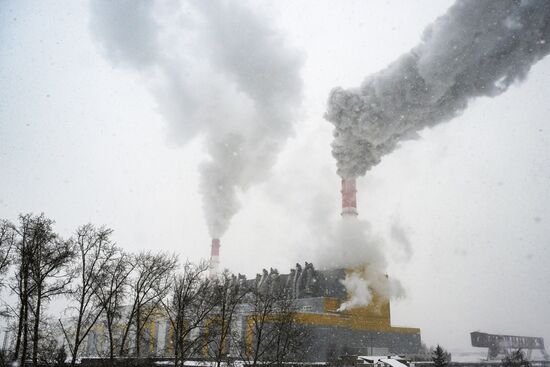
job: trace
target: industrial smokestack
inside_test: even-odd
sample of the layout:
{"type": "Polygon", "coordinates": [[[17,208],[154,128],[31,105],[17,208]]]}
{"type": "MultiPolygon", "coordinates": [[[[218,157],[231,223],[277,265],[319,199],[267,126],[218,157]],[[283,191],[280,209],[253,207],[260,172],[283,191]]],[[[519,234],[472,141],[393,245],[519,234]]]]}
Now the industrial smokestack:
{"type": "Polygon", "coordinates": [[[356,191],[357,193],[356,186],[356,179],[342,179],[342,187],[341,191],[342,195],[342,211],[341,216],[357,216],[358,214],[357,210],[356,191]]]}
{"type": "Polygon", "coordinates": [[[216,238],[213,238],[211,244],[211,249],[210,270],[210,275],[211,277],[216,275],[219,271],[219,258],[220,240],[216,238]]]}

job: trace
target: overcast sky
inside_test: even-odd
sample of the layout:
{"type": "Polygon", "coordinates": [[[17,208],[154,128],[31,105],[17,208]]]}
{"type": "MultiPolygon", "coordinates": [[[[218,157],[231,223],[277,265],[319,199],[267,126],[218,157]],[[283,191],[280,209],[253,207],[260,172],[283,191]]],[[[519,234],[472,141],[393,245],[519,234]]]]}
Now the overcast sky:
{"type": "MultiPolygon", "coordinates": [[[[451,349],[469,349],[471,331],[541,336],[550,341],[550,249],[550,129],[547,122],[550,109],[550,58],[536,64],[526,80],[495,99],[475,99],[463,115],[433,129],[422,131],[420,140],[408,141],[358,181],[358,208],[361,218],[370,221],[373,231],[386,240],[386,250],[390,262],[389,275],[402,281],[408,296],[392,303],[392,324],[422,328],[422,339],[429,345],[439,343],[451,349]]],[[[68,238],[77,226],[89,222],[113,227],[117,243],[128,250],[163,249],[177,253],[183,259],[197,260],[209,257],[210,243],[199,193],[199,164],[207,158],[200,134],[182,144],[175,139],[142,77],[131,69],[116,67],[107,60],[90,28],[90,5],[85,1],[0,1],[0,218],[16,220],[18,213],[41,212],[56,220],[56,229],[68,238]]],[[[364,77],[381,69],[418,43],[424,28],[451,5],[452,1],[289,1],[255,1],[251,7],[274,25],[289,45],[303,54],[302,76],[304,97],[301,114],[268,179],[239,195],[242,206],[222,239],[221,266],[252,276],[263,268],[276,267],[284,274],[295,262],[314,261],[316,246],[327,225],[339,219],[339,181],[330,149],[332,126],[323,119],[328,93],[334,86],[357,87],[364,77]]]]}

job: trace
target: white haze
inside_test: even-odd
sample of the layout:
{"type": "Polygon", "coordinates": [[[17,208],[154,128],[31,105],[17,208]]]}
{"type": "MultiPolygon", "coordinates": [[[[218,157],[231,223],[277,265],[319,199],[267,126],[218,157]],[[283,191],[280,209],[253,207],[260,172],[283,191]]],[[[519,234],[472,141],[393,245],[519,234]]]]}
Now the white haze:
{"type": "Polygon", "coordinates": [[[226,232],[232,218],[240,208],[238,195],[253,185],[266,179],[286,140],[292,133],[302,97],[302,82],[299,74],[302,63],[302,55],[290,48],[265,17],[257,13],[244,2],[199,0],[182,3],[172,2],[93,0],[92,5],[91,28],[106,54],[113,63],[139,72],[156,99],[160,112],[170,124],[170,139],[184,144],[197,135],[202,137],[210,159],[201,164],[200,192],[203,198],[203,209],[210,235],[217,239],[226,232]],[[162,17],[162,21],[156,21],[156,17],[162,17]]]}
{"type": "Polygon", "coordinates": [[[458,0],[448,11],[425,30],[421,43],[399,58],[385,69],[366,78],[360,87],[347,90],[335,87],[330,94],[326,117],[335,127],[332,151],[337,161],[338,173],[342,178],[353,178],[364,175],[371,167],[379,163],[382,156],[394,150],[400,141],[416,137],[419,130],[448,120],[462,113],[472,98],[482,96],[495,96],[504,92],[514,82],[524,79],[532,65],[547,55],[550,50],[550,2],[543,0],[496,0],[490,1],[458,0]]]}

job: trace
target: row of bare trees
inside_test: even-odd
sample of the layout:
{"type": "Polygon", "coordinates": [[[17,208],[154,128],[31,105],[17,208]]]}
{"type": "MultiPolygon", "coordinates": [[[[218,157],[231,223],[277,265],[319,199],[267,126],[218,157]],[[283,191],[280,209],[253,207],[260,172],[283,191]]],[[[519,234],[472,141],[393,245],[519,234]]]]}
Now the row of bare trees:
{"type": "Polygon", "coordinates": [[[245,362],[248,366],[267,365],[281,366],[286,362],[300,360],[305,352],[309,342],[308,329],[297,322],[295,300],[284,294],[283,290],[270,292],[260,289],[255,282],[237,278],[227,271],[212,279],[202,276],[208,268],[206,263],[197,265],[186,262],[183,271],[175,280],[169,303],[163,305],[174,331],[174,361],[176,365],[197,354],[206,354],[210,360],[219,364],[235,359],[245,362]]]}
{"type": "Polygon", "coordinates": [[[214,278],[208,276],[208,262],[195,263],[187,262],[180,266],[176,256],[165,252],[143,252],[132,254],[125,252],[112,241],[112,229],[87,224],[79,227],[71,238],[65,240],[53,230],[54,222],[43,215],[20,215],[18,222],[0,221],[0,294],[2,298],[2,315],[8,320],[13,336],[10,351],[10,360],[24,366],[50,363],[55,356],[63,355],[61,348],[67,347],[71,366],[76,364],[89,336],[101,329],[107,346],[95,352],[110,359],[121,357],[148,357],[151,337],[147,326],[161,319],[168,321],[170,331],[165,352],[170,352],[176,365],[199,355],[206,356],[219,364],[231,358],[243,360],[252,365],[271,363],[279,365],[288,360],[297,358],[307,341],[307,331],[297,323],[294,303],[282,293],[261,292],[254,282],[238,279],[227,271],[214,278]],[[57,312],[47,312],[52,301],[56,299],[57,312]]]}

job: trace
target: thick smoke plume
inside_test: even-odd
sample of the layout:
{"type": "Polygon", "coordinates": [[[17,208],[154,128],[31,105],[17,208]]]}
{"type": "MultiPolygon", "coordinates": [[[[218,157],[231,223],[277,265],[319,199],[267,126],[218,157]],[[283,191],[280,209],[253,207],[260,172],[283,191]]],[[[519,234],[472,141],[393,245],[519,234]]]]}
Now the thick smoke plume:
{"type": "Polygon", "coordinates": [[[353,178],[364,175],[370,168],[379,163],[382,156],[394,150],[400,141],[414,137],[419,130],[449,120],[463,112],[472,98],[483,96],[492,97],[504,92],[514,82],[525,78],[532,65],[548,54],[550,49],[550,2],[543,0],[458,0],[448,11],[425,30],[420,44],[381,71],[366,78],[359,88],[345,90],[337,87],[330,92],[326,117],[335,127],[332,150],[337,162],[338,174],[344,178],[353,178]]]}
{"type": "Polygon", "coordinates": [[[210,159],[201,165],[201,181],[200,186],[208,229],[213,238],[220,238],[227,229],[231,219],[239,209],[238,194],[266,178],[279,152],[290,134],[302,100],[301,55],[288,47],[282,38],[267,21],[241,1],[193,0],[185,2],[121,1],[93,0],[92,6],[91,29],[108,57],[114,64],[130,68],[138,72],[155,97],[161,113],[170,125],[172,138],[184,143],[198,135],[203,137],[210,159]]]}

